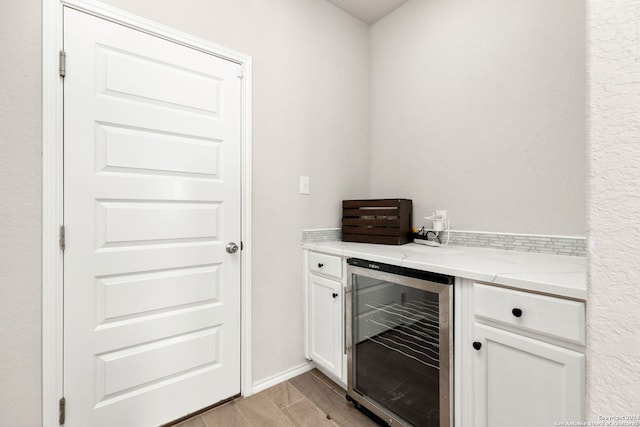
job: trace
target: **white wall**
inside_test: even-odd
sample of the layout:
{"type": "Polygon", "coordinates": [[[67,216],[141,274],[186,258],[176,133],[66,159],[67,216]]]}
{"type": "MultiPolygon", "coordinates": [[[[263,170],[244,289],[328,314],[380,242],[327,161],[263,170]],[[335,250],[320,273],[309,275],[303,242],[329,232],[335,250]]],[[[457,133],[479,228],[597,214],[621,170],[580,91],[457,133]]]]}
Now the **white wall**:
{"type": "Polygon", "coordinates": [[[436,209],[448,209],[453,229],[571,235],[585,235],[585,90],[584,5],[582,0],[487,0],[411,0],[372,27],[371,40],[372,79],[371,164],[371,194],[375,197],[404,197],[413,199],[415,223],[436,209]]]}
{"type": "Polygon", "coordinates": [[[253,289],[253,380],[258,381],[304,362],[303,351],[303,306],[301,229],[339,225],[340,199],[368,193],[368,27],[323,0],[194,0],[190,1],[108,0],[110,4],[144,17],[250,55],[253,59],[253,289]],[[311,196],[298,195],[299,175],[311,176],[311,196]]]}
{"type": "Polygon", "coordinates": [[[41,182],[40,59],[40,0],[0,1],[0,42],[3,58],[0,64],[0,426],[40,426],[41,410],[40,406],[41,360],[41,277],[40,273],[41,205],[41,182]]]}
{"type": "Polygon", "coordinates": [[[640,19],[640,3],[621,0],[599,1],[587,1],[589,37],[588,49],[589,135],[588,237],[590,245],[588,257],[587,350],[587,386],[588,420],[598,420],[601,415],[637,415],[640,410],[640,272],[638,265],[640,254],[640,39],[638,23],[640,19]]]}

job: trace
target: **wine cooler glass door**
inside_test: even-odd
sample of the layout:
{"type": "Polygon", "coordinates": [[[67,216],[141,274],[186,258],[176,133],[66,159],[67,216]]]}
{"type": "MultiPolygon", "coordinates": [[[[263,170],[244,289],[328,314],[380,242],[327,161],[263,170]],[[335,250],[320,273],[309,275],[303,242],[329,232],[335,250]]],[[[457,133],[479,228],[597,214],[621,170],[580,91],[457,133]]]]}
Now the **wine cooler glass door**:
{"type": "Polygon", "coordinates": [[[405,425],[438,427],[450,425],[451,409],[450,395],[451,381],[451,316],[452,286],[438,283],[365,269],[351,268],[350,280],[351,316],[349,371],[349,390],[350,396],[385,420],[405,425]]]}

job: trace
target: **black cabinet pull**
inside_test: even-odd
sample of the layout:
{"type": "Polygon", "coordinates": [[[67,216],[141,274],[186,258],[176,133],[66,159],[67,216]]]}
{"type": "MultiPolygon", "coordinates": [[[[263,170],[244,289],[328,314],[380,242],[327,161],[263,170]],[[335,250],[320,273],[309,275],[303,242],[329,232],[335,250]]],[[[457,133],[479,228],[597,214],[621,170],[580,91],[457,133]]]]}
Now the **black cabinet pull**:
{"type": "Polygon", "coordinates": [[[482,346],[481,342],[476,341],[474,342],[473,343],[473,348],[476,350],[480,350],[482,346]]]}
{"type": "Polygon", "coordinates": [[[338,297],[339,294],[337,293],[332,293],[332,296],[334,299],[338,297]]]}
{"type": "Polygon", "coordinates": [[[520,308],[513,308],[512,310],[512,314],[516,317],[518,318],[522,316],[523,312],[520,308]]]}
{"type": "Polygon", "coordinates": [[[321,268],[325,265],[323,263],[318,263],[318,268],[321,268]]]}

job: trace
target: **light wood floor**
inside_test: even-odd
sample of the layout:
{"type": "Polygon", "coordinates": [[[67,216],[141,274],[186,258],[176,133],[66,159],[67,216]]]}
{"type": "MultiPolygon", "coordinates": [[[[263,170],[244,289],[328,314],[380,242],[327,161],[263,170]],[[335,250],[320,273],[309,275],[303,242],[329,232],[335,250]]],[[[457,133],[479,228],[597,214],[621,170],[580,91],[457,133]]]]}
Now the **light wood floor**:
{"type": "Polygon", "coordinates": [[[369,427],[378,425],[354,408],[345,398],[345,391],[317,370],[313,370],[247,398],[242,398],[213,409],[175,425],[174,427],[251,427],[255,426],[266,427],[289,427],[293,426],[306,427],[327,426],[358,427],[369,427]]]}

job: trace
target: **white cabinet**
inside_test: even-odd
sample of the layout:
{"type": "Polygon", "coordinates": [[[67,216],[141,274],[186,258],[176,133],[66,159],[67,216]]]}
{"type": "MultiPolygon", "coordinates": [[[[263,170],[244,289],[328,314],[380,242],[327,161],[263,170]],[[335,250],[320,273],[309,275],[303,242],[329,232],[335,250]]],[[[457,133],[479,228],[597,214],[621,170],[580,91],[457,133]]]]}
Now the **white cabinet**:
{"type": "Polygon", "coordinates": [[[341,283],[330,280],[311,274],[309,278],[309,351],[310,358],[339,378],[342,376],[342,307],[342,294],[341,283]]]}
{"type": "Polygon", "coordinates": [[[456,426],[491,427],[523,426],[527,427],[552,426],[555,422],[583,420],[585,407],[584,302],[570,300],[503,288],[466,281],[462,296],[469,299],[467,325],[461,341],[463,358],[462,372],[465,377],[462,381],[463,387],[471,387],[462,396],[462,419],[456,426]]]}
{"type": "Polygon", "coordinates": [[[306,252],[306,259],[306,313],[307,331],[306,354],[307,358],[315,362],[319,369],[340,383],[346,386],[346,358],[344,350],[344,281],[343,276],[344,264],[341,257],[315,252],[306,252]]]}
{"type": "Polygon", "coordinates": [[[475,416],[472,425],[478,427],[510,427],[515,425],[525,427],[553,426],[554,422],[567,421],[581,421],[583,416],[583,400],[584,354],[561,347],[481,324],[476,322],[474,326],[476,343],[480,343],[481,347],[477,351],[474,347],[474,380],[475,416]]]}

